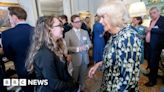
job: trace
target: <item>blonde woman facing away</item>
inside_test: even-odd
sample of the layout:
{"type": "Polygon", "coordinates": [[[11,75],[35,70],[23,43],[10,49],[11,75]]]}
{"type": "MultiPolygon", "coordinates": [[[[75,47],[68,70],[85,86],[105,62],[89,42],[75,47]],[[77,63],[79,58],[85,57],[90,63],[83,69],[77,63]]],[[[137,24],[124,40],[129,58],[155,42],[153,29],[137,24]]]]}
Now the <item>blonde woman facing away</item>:
{"type": "Polygon", "coordinates": [[[105,47],[103,54],[103,61],[96,64],[90,69],[88,76],[92,78],[96,71],[98,67],[102,65],[104,69],[103,72],[103,77],[100,92],[138,92],[139,69],[139,67],[141,59],[141,40],[137,37],[137,33],[136,32],[131,26],[126,24],[129,22],[129,15],[127,10],[128,10],[123,3],[123,2],[116,0],[111,0],[113,1],[108,1],[104,2],[101,7],[98,8],[97,13],[101,17],[100,21],[104,26],[105,30],[111,33],[112,35],[108,41],[107,45],[105,47]]]}

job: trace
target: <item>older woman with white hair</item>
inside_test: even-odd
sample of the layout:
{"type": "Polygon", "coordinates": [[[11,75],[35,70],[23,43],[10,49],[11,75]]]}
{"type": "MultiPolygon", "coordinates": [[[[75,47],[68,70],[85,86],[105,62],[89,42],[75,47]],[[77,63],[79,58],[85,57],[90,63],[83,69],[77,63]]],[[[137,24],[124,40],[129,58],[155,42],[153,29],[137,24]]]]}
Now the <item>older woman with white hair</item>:
{"type": "Polygon", "coordinates": [[[123,3],[123,2],[116,0],[111,1],[113,0],[105,2],[99,9],[98,7],[97,14],[102,17],[101,18],[101,22],[104,26],[106,31],[110,32],[112,35],[108,41],[107,45],[105,47],[103,55],[103,61],[96,64],[90,69],[88,76],[92,78],[96,71],[98,67],[102,65],[104,69],[103,72],[103,77],[100,92],[137,92],[138,90],[139,71],[139,67],[141,59],[141,41],[138,37],[136,31],[129,24],[128,26],[129,19],[129,15],[126,7],[123,3]]]}

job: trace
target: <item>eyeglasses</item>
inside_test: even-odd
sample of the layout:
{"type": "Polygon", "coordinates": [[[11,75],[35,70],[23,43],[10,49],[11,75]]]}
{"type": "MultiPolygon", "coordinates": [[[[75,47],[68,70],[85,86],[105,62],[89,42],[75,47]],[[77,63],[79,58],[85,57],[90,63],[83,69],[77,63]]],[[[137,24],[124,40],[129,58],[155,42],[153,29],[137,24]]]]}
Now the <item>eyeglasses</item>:
{"type": "Polygon", "coordinates": [[[63,25],[62,24],[58,24],[60,25],[52,26],[52,28],[57,28],[58,27],[63,28],[63,25]]]}
{"type": "Polygon", "coordinates": [[[81,23],[83,21],[80,20],[78,21],[72,22],[75,23],[81,23]]]}

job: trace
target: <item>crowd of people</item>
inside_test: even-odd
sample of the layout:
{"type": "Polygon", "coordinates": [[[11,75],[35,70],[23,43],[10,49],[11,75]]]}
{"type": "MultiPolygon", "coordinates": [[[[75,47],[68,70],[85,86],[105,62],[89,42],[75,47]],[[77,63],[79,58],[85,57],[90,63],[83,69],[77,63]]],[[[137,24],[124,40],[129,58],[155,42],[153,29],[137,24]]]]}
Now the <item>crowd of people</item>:
{"type": "MultiPolygon", "coordinates": [[[[103,74],[101,83],[100,92],[139,92],[138,84],[140,73],[140,64],[144,63],[144,60],[147,59],[148,63],[147,69],[150,69],[150,73],[148,75],[149,80],[144,86],[151,87],[157,84],[157,75],[161,52],[164,47],[164,17],[160,15],[160,13],[157,7],[152,7],[149,12],[151,18],[151,22],[149,27],[142,26],[142,16],[137,16],[132,18],[132,21],[129,15],[128,10],[126,6],[123,2],[115,0],[111,1],[106,1],[97,9],[97,13],[95,16],[95,21],[92,31],[89,22],[89,17],[86,17],[84,21],[81,20],[80,16],[76,14],[72,15],[70,19],[72,23],[69,23],[66,15],[56,16],[45,16],[39,17],[37,21],[35,26],[33,27],[26,22],[27,14],[23,8],[19,7],[8,7],[10,22],[12,27],[2,32],[2,42],[0,54],[6,57],[10,60],[14,62],[15,69],[18,76],[18,78],[27,79],[48,79],[48,85],[46,86],[42,85],[38,86],[25,86],[21,87],[22,92],[85,92],[86,85],[85,84],[85,79],[87,76],[92,79],[98,69],[101,65],[103,74]],[[94,65],[88,71],[88,65],[91,61],[89,60],[94,60],[94,65]],[[89,51],[91,47],[93,51],[92,59],[89,58],[89,51]]],[[[5,67],[1,57],[0,66],[0,92],[7,92],[7,89],[3,85],[3,79],[6,78],[5,73],[5,67]]]]}

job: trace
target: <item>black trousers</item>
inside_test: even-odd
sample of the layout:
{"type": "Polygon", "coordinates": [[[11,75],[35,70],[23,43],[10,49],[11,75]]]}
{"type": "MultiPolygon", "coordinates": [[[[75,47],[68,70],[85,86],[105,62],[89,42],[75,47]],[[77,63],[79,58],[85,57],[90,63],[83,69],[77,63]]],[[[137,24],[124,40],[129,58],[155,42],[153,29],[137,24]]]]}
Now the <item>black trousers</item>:
{"type": "Polygon", "coordinates": [[[148,64],[147,68],[151,67],[150,66],[150,43],[147,43],[145,40],[144,47],[144,60],[145,58],[148,62],[148,64]]]}
{"type": "Polygon", "coordinates": [[[3,80],[5,77],[5,71],[4,66],[1,60],[0,62],[0,92],[7,92],[6,86],[5,88],[3,85],[3,80]]]}
{"type": "Polygon", "coordinates": [[[162,50],[163,48],[164,50],[164,43],[160,42],[157,46],[156,48],[152,48],[150,45],[150,59],[148,60],[151,60],[147,63],[150,63],[149,66],[150,69],[149,80],[150,81],[154,83],[156,83],[157,79],[158,69],[159,65],[160,57],[162,50]]]}

